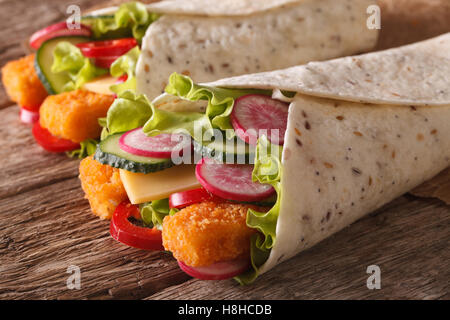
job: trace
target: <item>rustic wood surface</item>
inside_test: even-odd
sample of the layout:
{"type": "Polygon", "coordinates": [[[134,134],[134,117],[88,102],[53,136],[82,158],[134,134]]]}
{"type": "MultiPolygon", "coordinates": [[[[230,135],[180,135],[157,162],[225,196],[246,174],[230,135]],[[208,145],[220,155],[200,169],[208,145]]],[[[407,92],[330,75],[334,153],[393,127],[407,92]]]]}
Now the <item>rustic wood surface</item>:
{"type": "MultiPolygon", "coordinates": [[[[47,154],[34,143],[29,127],[18,121],[18,108],[9,102],[4,93],[0,92],[0,133],[2,144],[0,151],[0,246],[0,299],[243,299],[397,299],[450,299],[450,249],[450,206],[439,200],[405,195],[300,255],[278,266],[270,272],[260,277],[253,285],[242,287],[233,281],[209,282],[194,280],[184,274],[169,254],[156,252],[150,253],[123,246],[109,237],[108,222],[99,220],[91,214],[78,182],[78,160],[67,159],[64,155],[47,154]],[[366,267],[375,264],[381,267],[381,290],[368,290],[366,286],[366,267]],[[67,269],[71,264],[81,268],[81,290],[70,290],[66,288],[67,269]]],[[[65,1],[49,0],[0,1],[0,65],[23,54],[22,40],[35,30],[63,18],[67,4],[79,4],[83,10],[96,2],[91,0],[65,1]]],[[[434,26],[411,38],[397,36],[391,21],[383,18],[393,33],[383,29],[379,47],[394,46],[444,32],[442,26],[434,26]]],[[[390,19],[397,17],[403,31],[411,22],[411,18],[399,19],[405,14],[391,13],[390,19]]],[[[383,0],[384,8],[399,10],[390,0],[383,0]]],[[[449,12],[444,9],[435,14],[441,17],[449,12]]],[[[423,25],[418,16],[413,24],[423,25]]],[[[426,14],[423,21],[429,21],[430,14],[426,14]]],[[[425,0],[407,0],[418,2],[425,0]]]]}

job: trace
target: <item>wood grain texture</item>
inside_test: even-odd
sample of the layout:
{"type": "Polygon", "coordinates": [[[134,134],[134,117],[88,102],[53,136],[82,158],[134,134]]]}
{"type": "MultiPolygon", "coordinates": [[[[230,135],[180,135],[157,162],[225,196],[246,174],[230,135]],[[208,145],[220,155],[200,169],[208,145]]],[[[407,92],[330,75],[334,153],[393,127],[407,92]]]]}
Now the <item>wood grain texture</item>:
{"type": "Polygon", "coordinates": [[[78,179],[74,178],[0,200],[0,210],[2,217],[0,224],[0,254],[2,261],[0,268],[0,299],[67,299],[90,298],[94,299],[117,298],[125,299],[139,298],[184,281],[188,278],[177,266],[168,254],[156,252],[148,252],[127,247],[113,240],[109,235],[109,223],[98,219],[90,213],[89,205],[83,198],[78,179]],[[65,273],[70,265],[77,265],[81,270],[81,290],[69,290],[65,285],[70,274],[65,273]]]}
{"type": "MultiPolygon", "coordinates": [[[[103,1],[90,0],[0,0],[0,68],[9,61],[17,59],[29,53],[29,48],[27,45],[28,38],[36,31],[49,25],[63,20],[68,17],[66,10],[69,5],[78,5],[81,9],[82,14],[93,9],[105,7],[111,5],[117,5],[127,1],[123,0],[101,0],[103,1]]],[[[0,109],[13,104],[7,96],[3,86],[0,86],[0,109]]],[[[145,0],[140,2],[148,3],[153,2],[156,0],[145,0]]]]}
{"type": "Polygon", "coordinates": [[[421,200],[410,197],[401,197],[378,211],[359,221],[307,251],[283,263],[259,278],[254,284],[247,286],[239,286],[236,282],[226,281],[214,283],[196,280],[192,280],[166,289],[146,299],[441,299],[450,298],[450,270],[448,266],[450,259],[448,244],[450,240],[450,208],[437,200],[421,200]],[[378,265],[381,269],[381,290],[369,290],[366,286],[368,275],[365,269],[370,265],[378,265]]]}
{"type": "Polygon", "coordinates": [[[0,200],[4,198],[34,189],[56,182],[75,177],[78,175],[78,160],[69,159],[65,154],[54,154],[46,152],[36,144],[31,133],[31,127],[20,122],[18,115],[19,109],[17,106],[11,106],[0,111],[0,132],[1,140],[3,145],[0,149],[0,157],[2,160],[0,163],[0,200]]]}
{"type": "MultiPolygon", "coordinates": [[[[99,1],[92,0],[47,0],[43,1],[29,0],[1,0],[0,5],[0,68],[7,62],[23,56],[28,53],[26,46],[26,41],[31,34],[36,31],[51,24],[65,19],[67,6],[71,4],[78,5],[83,11],[99,1]]],[[[0,108],[8,106],[12,104],[6,94],[2,85],[0,88],[0,108]]]]}
{"type": "MultiPolygon", "coordinates": [[[[88,0],[76,0],[72,1],[62,0],[47,0],[43,1],[29,0],[0,0],[0,44],[0,68],[7,62],[18,58],[26,54],[28,50],[26,45],[28,37],[34,32],[48,25],[62,20],[67,17],[66,10],[68,5],[72,4],[79,5],[83,12],[111,5],[118,5],[126,0],[106,0],[102,1],[88,0]]],[[[446,0],[378,0],[382,13],[382,28],[376,50],[386,49],[426,39],[450,31],[450,2],[446,0]]],[[[5,92],[3,86],[0,86],[0,109],[12,104],[5,92]]],[[[157,0],[144,0],[146,4],[157,0]]]]}
{"type": "Polygon", "coordinates": [[[420,41],[437,36],[444,33],[450,32],[450,1],[446,0],[378,0],[381,10],[381,28],[379,41],[375,50],[381,50],[408,44],[420,41]]]}
{"type": "Polygon", "coordinates": [[[450,168],[448,168],[434,178],[411,191],[412,194],[416,196],[428,198],[438,198],[446,203],[450,206],[450,168]]]}
{"type": "Polygon", "coordinates": [[[392,298],[424,299],[445,298],[449,291],[449,277],[450,207],[437,200],[403,197],[349,227],[310,250],[284,263],[262,277],[249,287],[241,287],[232,281],[206,282],[188,279],[169,255],[164,253],[150,253],[126,247],[114,241],[108,234],[108,223],[93,216],[76,177],[78,161],[45,153],[32,140],[28,127],[17,122],[17,106],[0,110],[0,128],[9,128],[0,134],[7,137],[0,154],[4,159],[1,166],[0,193],[0,254],[2,261],[0,268],[0,299],[76,299],[80,298],[99,299],[128,299],[135,298],[162,299],[241,299],[392,298]],[[365,267],[377,263],[382,269],[382,290],[367,290],[365,267]],[[72,264],[81,267],[81,290],[66,289],[67,267],[72,264]]]}

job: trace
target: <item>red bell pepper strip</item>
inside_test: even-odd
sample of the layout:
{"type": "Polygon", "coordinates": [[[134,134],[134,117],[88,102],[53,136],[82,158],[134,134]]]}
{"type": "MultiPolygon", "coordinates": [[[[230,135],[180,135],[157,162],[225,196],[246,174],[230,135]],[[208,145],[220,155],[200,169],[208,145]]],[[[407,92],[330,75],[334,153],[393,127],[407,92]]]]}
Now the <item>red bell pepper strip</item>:
{"type": "Polygon", "coordinates": [[[155,228],[144,227],[133,224],[133,221],[141,221],[140,213],[138,207],[132,204],[128,201],[124,201],[117,206],[110,223],[110,233],[113,238],[118,241],[129,246],[145,250],[155,250],[159,251],[163,250],[161,231],[155,228]]]}
{"type": "Polygon", "coordinates": [[[74,142],[70,140],[59,138],[54,136],[46,129],[41,127],[39,122],[36,122],[33,127],[32,133],[37,143],[43,148],[47,151],[52,152],[64,152],[74,150],[80,148],[80,144],[74,142]]]}
{"type": "Polygon", "coordinates": [[[194,189],[175,193],[170,195],[169,200],[169,207],[178,209],[186,207],[193,204],[198,203],[209,200],[224,201],[220,198],[213,195],[203,188],[194,189]]]}

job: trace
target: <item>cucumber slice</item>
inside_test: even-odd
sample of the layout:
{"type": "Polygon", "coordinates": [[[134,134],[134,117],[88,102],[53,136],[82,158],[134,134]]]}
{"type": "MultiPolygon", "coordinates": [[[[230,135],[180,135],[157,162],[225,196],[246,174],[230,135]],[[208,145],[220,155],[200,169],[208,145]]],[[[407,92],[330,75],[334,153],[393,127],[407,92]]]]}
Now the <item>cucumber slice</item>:
{"type": "Polygon", "coordinates": [[[122,133],[109,136],[98,144],[96,152],[94,155],[94,159],[103,164],[133,172],[144,173],[149,173],[159,171],[173,166],[171,159],[163,158],[155,158],[133,155],[122,150],[119,146],[119,141],[123,133],[122,133]]]}
{"type": "Polygon", "coordinates": [[[85,37],[73,36],[66,37],[59,37],[51,39],[43,43],[36,53],[35,60],[35,68],[38,76],[41,82],[49,94],[56,94],[64,92],[63,88],[64,84],[68,82],[70,78],[67,74],[63,73],[55,73],[51,72],[51,68],[53,63],[53,53],[54,49],[59,42],[63,41],[67,41],[75,44],[89,41],[89,38],[85,37]]]}
{"type": "Polygon", "coordinates": [[[226,141],[220,141],[204,142],[203,144],[194,140],[193,142],[194,146],[194,151],[204,157],[215,159],[219,161],[224,161],[225,163],[248,164],[254,164],[255,151],[255,147],[245,143],[241,141],[238,142],[238,138],[234,138],[234,139],[226,141]]]}

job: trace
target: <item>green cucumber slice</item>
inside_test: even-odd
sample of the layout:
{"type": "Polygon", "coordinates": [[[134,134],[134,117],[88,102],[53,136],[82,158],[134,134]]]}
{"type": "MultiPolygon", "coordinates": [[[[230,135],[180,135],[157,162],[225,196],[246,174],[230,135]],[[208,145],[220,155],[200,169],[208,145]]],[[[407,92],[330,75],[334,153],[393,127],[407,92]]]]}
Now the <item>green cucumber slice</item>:
{"type": "Polygon", "coordinates": [[[255,147],[249,145],[240,140],[238,144],[238,138],[234,138],[233,140],[221,141],[203,142],[203,144],[194,140],[193,139],[194,151],[203,157],[212,158],[226,163],[247,164],[254,164],[255,151],[255,147]]]}
{"type": "Polygon", "coordinates": [[[41,82],[49,94],[58,94],[64,92],[63,87],[69,80],[69,75],[62,73],[55,73],[51,72],[51,68],[53,63],[53,53],[54,49],[59,42],[63,41],[67,41],[73,44],[89,41],[89,38],[85,37],[73,36],[67,36],[63,37],[59,37],[51,39],[43,43],[36,53],[35,60],[35,68],[38,76],[41,82]]]}
{"type": "Polygon", "coordinates": [[[162,158],[154,158],[134,155],[124,151],[119,146],[119,140],[123,133],[120,133],[109,136],[98,144],[96,152],[94,155],[94,159],[103,164],[133,172],[142,173],[149,173],[159,171],[170,167],[174,165],[171,159],[162,158]]]}

